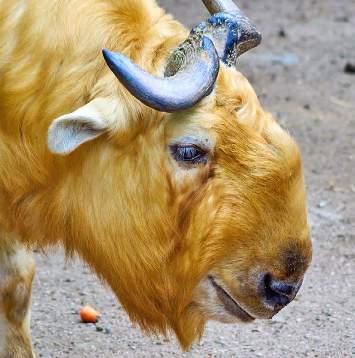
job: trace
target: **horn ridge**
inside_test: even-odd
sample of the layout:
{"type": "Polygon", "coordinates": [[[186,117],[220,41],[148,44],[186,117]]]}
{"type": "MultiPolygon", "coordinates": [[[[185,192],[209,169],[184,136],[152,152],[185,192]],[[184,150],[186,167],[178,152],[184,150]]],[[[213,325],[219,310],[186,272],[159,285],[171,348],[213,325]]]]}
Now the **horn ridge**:
{"type": "Polygon", "coordinates": [[[241,12],[238,6],[231,0],[202,0],[204,4],[212,16],[214,13],[225,12],[232,13],[241,12]]]}
{"type": "Polygon", "coordinates": [[[261,35],[257,30],[248,17],[244,15],[237,5],[231,0],[203,0],[204,4],[212,15],[207,21],[202,23],[196,27],[193,31],[201,33],[211,38],[215,45],[221,60],[229,66],[235,66],[238,57],[245,52],[259,45],[261,41],[261,35]]]}

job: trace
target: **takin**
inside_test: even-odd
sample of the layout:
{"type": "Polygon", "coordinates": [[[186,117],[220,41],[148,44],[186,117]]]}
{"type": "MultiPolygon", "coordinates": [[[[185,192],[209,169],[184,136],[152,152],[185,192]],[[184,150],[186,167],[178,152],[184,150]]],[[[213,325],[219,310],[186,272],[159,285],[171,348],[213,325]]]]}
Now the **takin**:
{"type": "Polygon", "coordinates": [[[0,357],[32,357],[29,317],[32,285],[35,268],[30,248],[62,245],[68,256],[78,255],[113,291],[133,322],[138,323],[145,332],[165,334],[172,330],[185,350],[200,338],[208,319],[229,323],[270,318],[292,301],[300,287],[311,258],[311,239],[307,221],[306,198],[301,156],[296,143],[261,106],[253,89],[245,77],[235,69],[238,56],[259,44],[261,37],[250,21],[231,0],[203,0],[212,16],[188,32],[185,27],[163,11],[154,0],[31,0],[0,0],[0,357]]]}

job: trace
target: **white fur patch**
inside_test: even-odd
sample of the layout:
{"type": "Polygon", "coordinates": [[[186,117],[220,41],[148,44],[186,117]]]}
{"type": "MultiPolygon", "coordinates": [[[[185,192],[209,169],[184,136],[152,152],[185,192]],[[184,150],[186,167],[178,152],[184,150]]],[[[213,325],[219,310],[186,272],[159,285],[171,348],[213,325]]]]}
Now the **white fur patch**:
{"type": "Polygon", "coordinates": [[[25,2],[18,2],[15,9],[11,14],[10,21],[13,23],[17,23],[20,18],[25,12],[27,8],[27,6],[25,2]]]}
{"type": "Polygon", "coordinates": [[[200,284],[198,288],[203,292],[201,299],[198,303],[201,305],[209,319],[217,321],[224,323],[235,323],[239,321],[237,317],[227,312],[217,295],[215,288],[211,284],[208,279],[204,279],[200,284]]]}
{"type": "Polygon", "coordinates": [[[99,117],[95,117],[95,113],[82,113],[87,111],[85,110],[79,110],[70,114],[57,118],[50,127],[48,133],[48,147],[53,153],[62,154],[66,154],[71,152],[84,143],[94,139],[103,134],[105,130],[104,121],[99,117]]]}
{"type": "Polygon", "coordinates": [[[81,107],[72,113],[66,114],[55,119],[49,128],[47,141],[49,150],[54,153],[59,154],[67,154],[72,152],[81,145],[98,137],[110,129],[119,129],[121,121],[119,119],[117,103],[111,99],[101,98],[96,98],[87,104],[81,107]]]}

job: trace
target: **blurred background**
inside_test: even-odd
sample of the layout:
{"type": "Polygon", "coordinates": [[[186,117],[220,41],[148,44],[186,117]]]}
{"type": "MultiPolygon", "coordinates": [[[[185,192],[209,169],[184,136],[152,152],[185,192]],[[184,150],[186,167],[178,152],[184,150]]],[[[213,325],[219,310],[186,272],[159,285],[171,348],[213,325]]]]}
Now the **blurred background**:
{"type": "MultiPolygon", "coordinates": [[[[40,357],[237,357],[241,358],[256,357],[324,357],[355,357],[355,4],[354,0],[241,0],[237,3],[249,15],[263,35],[263,44],[240,59],[239,68],[252,83],[264,107],[272,112],[299,142],[303,154],[309,198],[309,210],[314,242],[314,259],[303,286],[295,301],[277,315],[273,320],[245,325],[225,325],[211,322],[202,340],[188,353],[182,354],[174,339],[153,338],[145,337],[138,328],[133,327],[109,290],[103,287],[84,265],[78,262],[65,263],[61,252],[37,255],[38,269],[34,290],[32,320],[35,349],[40,357]],[[102,312],[102,319],[96,326],[80,324],[78,312],[81,305],[89,303],[102,312]]],[[[190,28],[208,16],[200,0],[159,0],[160,4],[190,28]]]]}

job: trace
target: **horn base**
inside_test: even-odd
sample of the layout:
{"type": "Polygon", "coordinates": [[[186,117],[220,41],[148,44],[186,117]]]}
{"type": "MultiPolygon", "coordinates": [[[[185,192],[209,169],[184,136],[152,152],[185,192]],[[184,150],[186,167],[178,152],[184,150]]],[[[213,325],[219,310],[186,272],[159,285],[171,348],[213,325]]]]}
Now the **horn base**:
{"type": "Polygon", "coordinates": [[[240,13],[232,14],[221,12],[210,17],[207,21],[202,23],[192,30],[192,34],[202,34],[209,37],[213,42],[222,61],[229,66],[235,66],[237,58],[244,53],[260,44],[261,40],[261,35],[257,30],[255,26],[251,23],[249,19],[240,13]]]}

